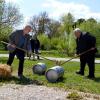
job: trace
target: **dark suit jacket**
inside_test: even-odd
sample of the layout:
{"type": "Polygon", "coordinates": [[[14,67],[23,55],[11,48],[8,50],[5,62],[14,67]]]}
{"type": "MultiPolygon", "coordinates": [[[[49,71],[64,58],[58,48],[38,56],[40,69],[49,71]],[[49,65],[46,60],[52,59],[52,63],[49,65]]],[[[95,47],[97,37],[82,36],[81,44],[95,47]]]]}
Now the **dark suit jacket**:
{"type": "MultiPolygon", "coordinates": [[[[77,46],[76,49],[76,53],[79,54],[92,48],[95,47],[96,43],[96,38],[95,37],[91,35],[87,32],[88,33],[83,34],[85,33],[81,33],[81,34],[80,38],[77,38],[76,41],[77,46]]],[[[96,50],[89,52],[92,53],[96,53],[97,50],[95,49],[96,50]]]]}
{"type": "MultiPolygon", "coordinates": [[[[9,43],[11,44],[15,44],[18,48],[19,46],[19,45],[21,42],[20,38],[23,34],[23,30],[16,30],[15,32],[11,33],[11,35],[9,37],[9,43]]],[[[23,46],[19,48],[21,48],[29,51],[31,50],[30,38],[30,34],[29,36],[28,34],[24,36],[25,40],[23,46]]],[[[10,47],[9,46],[9,48],[10,48],[10,47]]]]}
{"type": "Polygon", "coordinates": [[[31,46],[32,50],[37,49],[41,48],[40,47],[40,43],[38,39],[34,40],[36,39],[31,39],[31,46]]]}

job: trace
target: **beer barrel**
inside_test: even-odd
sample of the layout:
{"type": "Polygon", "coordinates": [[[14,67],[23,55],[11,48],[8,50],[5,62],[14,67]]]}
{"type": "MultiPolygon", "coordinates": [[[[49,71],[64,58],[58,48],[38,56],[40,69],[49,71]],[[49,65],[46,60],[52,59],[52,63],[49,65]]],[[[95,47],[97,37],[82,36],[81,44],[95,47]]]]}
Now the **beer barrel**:
{"type": "Polygon", "coordinates": [[[45,73],[47,74],[45,74],[48,81],[51,82],[56,82],[59,78],[63,77],[64,73],[64,69],[60,66],[55,66],[51,68],[45,73]]]}
{"type": "Polygon", "coordinates": [[[47,68],[45,64],[46,63],[37,63],[37,64],[33,66],[32,71],[33,69],[33,73],[37,74],[41,74],[40,75],[45,73],[45,72],[47,68]]]}

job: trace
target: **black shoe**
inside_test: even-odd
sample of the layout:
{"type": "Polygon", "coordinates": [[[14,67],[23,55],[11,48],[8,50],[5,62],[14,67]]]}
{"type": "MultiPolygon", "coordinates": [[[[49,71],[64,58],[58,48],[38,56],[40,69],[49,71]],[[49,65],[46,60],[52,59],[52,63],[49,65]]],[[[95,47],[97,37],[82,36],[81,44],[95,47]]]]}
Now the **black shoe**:
{"type": "Polygon", "coordinates": [[[42,60],[39,58],[37,58],[37,60],[42,60]]]}
{"type": "Polygon", "coordinates": [[[79,71],[77,72],[76,73],[76,74],[83,75],[85,74],[79,71]]]}
{"type": "Polygon", "coordinates": [[[88,75],[87,78],[92,79],[96,78],[94,77],[96,76],[92,76],[88,75]]]}
{"type": "Polygon", "coordinates": [[[25,77],[22,75],[18,75],[18,79],[23,79],[25,77]]]}
{"type": "Polygon", "coordinates": [[[40,57],[37,57],[37,60],[40,60],[40,57]]]}

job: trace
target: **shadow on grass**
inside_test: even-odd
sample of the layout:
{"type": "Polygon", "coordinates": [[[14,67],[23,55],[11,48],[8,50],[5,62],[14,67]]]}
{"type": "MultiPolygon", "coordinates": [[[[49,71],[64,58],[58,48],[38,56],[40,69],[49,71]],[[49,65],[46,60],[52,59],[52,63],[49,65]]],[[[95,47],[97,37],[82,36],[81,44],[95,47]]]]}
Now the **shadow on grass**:
{"type": "Polygon", "coordinates": [[[97,78],[93,79],[94,81],[100,83],[100,77],[95,77],[97,78]]]}
{"type": "Polygon", "coordinates": [[[67,79],[64,77],[59,78],[56,82],[53,83],[60,83],[60,82],[64,83],[64,79],[65,80],[67,79]]]}
{"type": "Polygon", "coordinates": [[[18,78],[14,76],[12,76],[12,77],[8,79],[9,78],[0,78],[0,82],[5,83],[13,83],[23,85],[27,85],[34,84],[38,85],[42,85],[44,84],[36,80],[33,80],[29,78],[24,77],[21,79],[18,78]]]}
{"type": "Polygon", "coordinates": [[[98,83],[100,83],[100,77],[90,78],[86,77],[86,79],[89,79],[94,81],[98,83]]]}

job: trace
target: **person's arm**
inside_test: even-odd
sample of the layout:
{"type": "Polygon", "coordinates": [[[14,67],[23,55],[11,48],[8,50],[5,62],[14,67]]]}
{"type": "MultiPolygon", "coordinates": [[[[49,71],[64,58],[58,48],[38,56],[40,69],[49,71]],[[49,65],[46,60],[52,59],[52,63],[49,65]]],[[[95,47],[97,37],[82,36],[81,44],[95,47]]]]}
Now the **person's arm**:
{"type": "Polygon", "coordinates": [[[30,39],[30,36],[28,36],[27,43],[27,49],[28,51],[32,51],[30,39]]]}
{"type": "Polygon", "coordinates": [[[16,32],[13,32],[9,37],[9,45],[8,43],[7,47],[10,52],[13,52],[15,49],[16,48],[15,41],[16,32]]]}
{"type": "Polygon", "coordinates": [[[15,43],[16,31],[12,33],[11,34],[9,37],[9,42],[14,49],[16,47],[15,43]]]}
{"type": "Polygon", "coordinates": [[[16,32],[15,32],[11,33],[11,35],[9,37],[9,43],[11,44],[15,44],[15,42],[16,32]]]}
{"type": "Polygon", "coordinates": [[[40,47],[40,41],[38,39],[38,50],[40,47]]]}
{"type": "Polygon", "coordinates": [[[76,39],[76,55],[80,54],[79,53],[78,46],[78,39],[76,39]]]}
{"type": "Polygon", "coordinates": [[[31,44],[29,40],[27,47],[27,50],[30,51],[32,51],[31,46],[31,44]]]}

